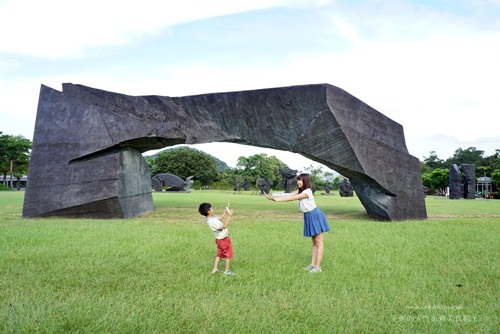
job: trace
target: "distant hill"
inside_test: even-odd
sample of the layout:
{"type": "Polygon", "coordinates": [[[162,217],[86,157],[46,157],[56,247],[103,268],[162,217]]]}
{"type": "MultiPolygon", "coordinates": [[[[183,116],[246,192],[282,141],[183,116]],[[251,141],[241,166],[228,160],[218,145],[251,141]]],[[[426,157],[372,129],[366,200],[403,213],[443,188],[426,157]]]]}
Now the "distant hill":
{"type": "Polygon", "coordinates": [[[166,148],[152,155],[147,155],[150,157],[154,158],[159,154],[168,151],[175,151],[182,148],[191,150],[204,153],[207,154],[213,158],[217,163],[217,170],[220,172],[229,169],[229,167],[226,163],[215,157],[205,152],[186,146],[181,146],[177,147],[171,148],[166,148]]]}

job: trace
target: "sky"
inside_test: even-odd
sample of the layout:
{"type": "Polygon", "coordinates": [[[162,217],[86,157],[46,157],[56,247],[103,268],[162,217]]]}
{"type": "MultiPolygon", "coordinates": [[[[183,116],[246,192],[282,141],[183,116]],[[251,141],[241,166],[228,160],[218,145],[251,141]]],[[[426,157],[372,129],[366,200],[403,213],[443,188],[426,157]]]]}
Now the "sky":
{"type": "MultiPolygon", "coordinates": [[[[32,141],[40,86],[45,85],[61,91],[63,83],[72,83],[129,95],[180,96],[308,84],[327,83],[343,89],[403,126],[409,153],[422,161],[433,150],[441,160],[451,157],[457,149],[474,147],[489,156],[500,146],[500,0],[365,0],[333,1],[325,0],[175,0],[107,0],[0,0],[0,132],[11,135],[22,135],[32,141]]],[[[301,170],[316,163],[297,154],[229,143],[193,145],[235,167],[238,157],[262,153],[276,156],[291,168],[301,170]]]]}

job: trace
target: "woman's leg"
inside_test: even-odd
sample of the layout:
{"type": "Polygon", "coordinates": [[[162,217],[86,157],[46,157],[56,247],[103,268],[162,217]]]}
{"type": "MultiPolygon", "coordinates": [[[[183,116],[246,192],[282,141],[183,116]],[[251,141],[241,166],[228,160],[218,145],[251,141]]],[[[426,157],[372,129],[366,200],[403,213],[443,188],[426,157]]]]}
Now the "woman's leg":
{"type": "Polygon", "coordinates": [[[314,267],[316,267],[320,268],[324,251],[323,237],[323,233],[320,233],[312,237],[312,260],[311,262],[314,267]]]}
{"type": "Polygon", "coordinates": [[[314,241],[315,236],[314,235],[311,239],[312,243],[312,255],[311,264],[313,267],[316,266],[317,252],[317,247],[315,245],[315,239],[314,241]]]}

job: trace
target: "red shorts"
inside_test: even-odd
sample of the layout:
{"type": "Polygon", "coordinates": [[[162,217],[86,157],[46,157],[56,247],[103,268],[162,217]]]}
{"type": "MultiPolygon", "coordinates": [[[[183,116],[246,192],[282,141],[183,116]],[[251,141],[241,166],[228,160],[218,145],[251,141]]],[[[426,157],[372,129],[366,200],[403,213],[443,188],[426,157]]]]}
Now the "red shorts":
{"type": "Polygon", "coordinates": [[[233,251],[230,238],[228,237],[227,237],[223,239],[215,239],[215,241],[217,245],[218,252],[217,253],[217,257],[229,259],[233,258],[233,251]]]}

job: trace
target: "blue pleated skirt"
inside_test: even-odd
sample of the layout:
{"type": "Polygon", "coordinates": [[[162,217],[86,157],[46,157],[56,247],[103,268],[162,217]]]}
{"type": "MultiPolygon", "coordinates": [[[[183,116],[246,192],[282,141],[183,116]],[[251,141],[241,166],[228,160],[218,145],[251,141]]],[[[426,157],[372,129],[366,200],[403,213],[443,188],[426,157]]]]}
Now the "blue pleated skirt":
{"type": "Polygon", "coordinates": [[[304,214],[304,226],[303,235],[306,237],[311,237],[323,232],[331,231],[325,215],[323,213],[319,208],[316,208],[311,211],[304,214]]]}

